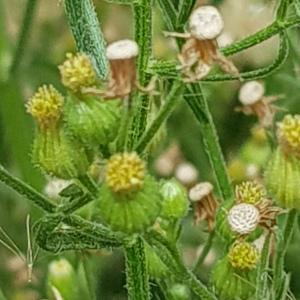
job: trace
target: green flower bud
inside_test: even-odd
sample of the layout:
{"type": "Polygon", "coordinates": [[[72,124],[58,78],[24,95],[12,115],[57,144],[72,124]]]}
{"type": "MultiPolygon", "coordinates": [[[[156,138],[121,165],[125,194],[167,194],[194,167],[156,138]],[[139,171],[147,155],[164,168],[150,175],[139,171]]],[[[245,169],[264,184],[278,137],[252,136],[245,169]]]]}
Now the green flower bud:
{"type": "Polygon", "coordinates": [[[78,177],[81,175],[85,174],[90,164],[88,156],[84,148],[68,137],[61,123],[61,118],[63,106],[63,98],[53,86],[42,86],[38,91],[30,100],[27,105],[27,109],[37,121],[38,126],[35,138],[33,144],[32,157],[33,163],[40,167],[44,171],[48,174],[64,179],[69,179],[78,177]]]}
{"type": "Polygon", "coordinates": [[[187,286],[186,286],[182,284],[175,284],[170,287],[169,292],[171,298],[169,299],[174,300],[187,300],[191,299],[191,295],[190,291],[187,286]]]}
{"type": "Polygon", "coordinates": [[[259,258],[258,253],[255,247],[245,242],[241,242],[232,246],[228,255],[217,263],[212,271],[211,282],[218,296],[218,299],[223,300],[247,299],[255,292],[256,276],[256,266],[259,258]]]}
{"type": "Polygon", "coordinates": [[[160,212],[161,208],[162,197],[160,193],[159,186],[155,179],[150,176],[145,174],[145,163],[138,157],[136,153],[120,153],[112,156],[109,160],[106,167],[105,181],[99,191],[98,200],[96,203],[96,211],[95,216],[99,215],[113,230],[129,233],[134,233],[141,232],[153,225],[160,212]]]}
{"type": "Polygon", "coordinates": [[[76,274],[71,264],[65,259],[60,259],[51,262],[49,266],[47,282],[48,287],[47,288],[48,298],[52,300],[59,299],[59,295],[63,300],[73,300],[78,299],[78,290],[76,282],[76,274]]]}
{"type": "Polygon", "coordinates": [[[145,252],[148,270],[148,271],[150,278],[157,279],[164,278],[169,275],[167,274],[169,273],[168,269],[164,263],[161,260],[154,250],[147,244],[145,244],[145,252]]]}
{"type": "Polygon", "coordinates": [[[287,115],[278,125],[277,135],[279,143],[278,147],[271,157],[265,171],[265,183],[268,191],[275,199],[279,205],[285,208],[295,208],[300,209],[300,191],[299,187],[300,173],[300,115],[295,116],[287,115]]]}
{"type": "Polygon", "coordinates": [[[187,200],[187,194],[184,188],[179,182],[174,179],[165,182],[161,186],[161,193],[163,197],[162,210],[160,216],[167,219],[176,219],[183,218],[187,214],[189,206],[189,202],[187,200]]]}
{"type": "Polygon", "coordinates": [[[279,206],[286,208],[295,208],[300,209],[300,191],[299,187],[300,175],[300,160],[293,156],[287,156],[279,147],[272,155],[270,159],[264,174],[265,178],[265,182],[267,189],[279,206]]]}
{"type": "Polygon", "coordinates": [[[86,147],[90,147],[102,145],[106,145],[115,139],[118,131],[120,116],[120,102],[115,100],[105,101],[101,101],[91,97],[81,97],[80,99],[72,95],[70,95],[67,100],[64,118],[69,129],[73,135],[77,139],[86,147]]]}

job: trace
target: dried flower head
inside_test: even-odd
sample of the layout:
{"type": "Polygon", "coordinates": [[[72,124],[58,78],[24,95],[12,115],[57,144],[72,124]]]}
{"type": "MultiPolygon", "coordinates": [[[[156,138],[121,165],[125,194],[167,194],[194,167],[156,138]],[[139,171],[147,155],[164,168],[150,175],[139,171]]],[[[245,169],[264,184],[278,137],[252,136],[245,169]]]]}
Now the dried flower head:
{"type": "Polygon", "coordinates": [[[259,211],[254,205],[245,203],[239,203],[241,204],[234,205],[230,210],[227,217],[228,219],[229,224],[232,230],[233,231],[239,234],[243,235],[248,234],[255,230],[260,220],[260,215],[259,211]]]}
{"type": "Polygon", "coordinates": [[[286,115],[282,121],[277,124],[278,127],[277,134],[279,141],[280,145],[287,154],[293,153],[294,154],[298,157],[300,157],[300,115],[286,115]]]}
{"type": "Polygon", "coordinates": [[[122,153],[113,155],[109,160],[107,164],[105,180],[108,186],[113,192],[120,193],[126,193],[140,189],[143,185],[145,176],[145,164],[135,152],[131,153],[122,153]]]}
{"type": "Polygon", "coordinates": [[[214,63],[217,63],[223,71],[239,77],[239,73],[235,66],[224,56],[218,51],[218,44],[216,38],[219,36],[223,29],[224,25],[222,17],[218,10],[212,6],[201,6],[193,11],[189,19],[189,28],[190,32],[184,33],[168,33],[166,35],[187,39],[186,43],[184,44],[178,57],[180,64],[179,68],[185,77],[184,80],[187,82],[192,82],[204,78],[210,71],[214,63]]]}
{"type": "Polygon", "coordinates": [[[199,174],[198,170],[197,170],[193,164],[187,162],[183,162],[178,165],[175,171],[175,176],[181,183],[187,187],[191,187],[197,181],[199,174]]]}
{"type": "Polygon", "coordinates": [[[273,120],[275,111],[276,111],[276,107],[272,105],[272,102],[278,100],[278,96],[265,96],[265,91],[264,86],[261,82],[255,81],[250,81],[244,84],[243,84],[240,90],[239,95],[239,99],[243,107],[237,107],[236,111],[240,111],[247,115],[256,115],[260,123],[263,127],[268,127],[272,125],[273,120]]]}
{"type": "Polygon", "coordinates": [[[262,99],[265,93],[265,89],[263,84],[261,82],[257,81],[249,81],[242,85],[242,86],[239,92],[239,98],[240,102],[244,105],[251,105],[262,99]]]}
{"type": "Polygon", "coordinates": [[[194,10],[189,19],[189,28],[192,36],[200,40],[214,39],[219,36],[223,29],[224,25],[223,19],[221,15],[217,9],[213,6],[207,6],[201,6],[194,10]]]}
{"type": "Polygon", "coordinates": [[[231,247],[228,254],[228,258],[230,263],[234,268],[242,270],[249,270],[254,269],[257,265],[260,256],[258,251],[256,247],[253,245],[247,242],[237,242],[231,247]]]}
{"type": "Polygon", "coordinates": [[[96,83],[97,77],[94,69],[89,57],[87,55],[80,53],[75,54],[74,56],[71,52],[66,54],[66,59],[63,64],[59,66],[60,74],[61,72],[62,83],[73,92],[81,92],[82,88],[93,87],[96,83]]]}
{"type": "Polygon", "coordinates": [[[106,51],[107,58],[110,60],[120,60],[129,59],[133,58],[137,56],[139,51],[138,46],[136,42],[128,39],[124,39],[126,40],[122,40],[111,43],[107,48],[106,51]]]}
{"type": "Polygon", "coordinates": [[[209,231],[213,230],[215,220],[216,212],[218,205],[217,201],[213,194],[213,185],[209,182],[203,182],[197,184],[192,188],[191,188],[189,192],[189,196],[190,200],[194,203],[195,217],[195,222],[196,224],[203,220],[207,222],[209,231]]]}
{"type": "Polygon", "coordinates": [[[236,186],[235,193],[238,202],[248,203],[249,204],[255,204],[263,200],[266,196],[266,192],[263,186],[254,181],[246,181],[236,186]]]}
{"type": "Polygon", "coordinates": [[[50,125],[56,124],[60,117],[62,113],[63,108],[64,100],[63,96],[51,85],[47,86],[43,84],[38,90],[31,99],[30,98],[27,104],[26,103],[27,112],[31,114],[37,121],[40,127],[43,128],[47,127],[50,125]]]}

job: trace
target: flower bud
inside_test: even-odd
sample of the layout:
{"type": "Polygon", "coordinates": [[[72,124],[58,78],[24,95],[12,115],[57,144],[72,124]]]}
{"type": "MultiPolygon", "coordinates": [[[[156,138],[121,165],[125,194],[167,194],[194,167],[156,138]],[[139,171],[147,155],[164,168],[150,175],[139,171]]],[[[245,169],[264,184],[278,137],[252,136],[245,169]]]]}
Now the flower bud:
{"type": "Polygon", "coordinates": [[[158,184],[154,178],[146,174],[145,164],[136,153],[120,153],[112,156],[109,160],[106,167],[105,181],[101,187],[99,193],[95,216],[99,215],[101,219],[107,223],[114,230],[129,233],[141,232],[153,225],[160,212],[162,200],[158,184]]]}
{"type": "Polygon", "coordinates": [[[53,300],[58,299],[59,295],[63,300],[73,300],[78,299],[78,288],[76,282],[76,274],[71,264],[67,260],[62,258],[58,260],[52,261],[49,266],[47,283],[48,285],[48,295],[49,299],[53,300]]]}
{"type": "Polygon", "coordinates": [[[162,184],[161,189],[161,193],[163,197],[162,210],[160,216],[167,219],[176,219],[183,218],[187,214],[189,206],[187,199],[187,194],[183,186],[182,186],[174,179],[172,180],[166,181],[162,184]]]}
{"type": "Polygon", "coordinates": [[[72,95],[70,95],[67,100],[65,111],[65,116],[64,118],[69,129],[73,136],[81,142],[86,147],[96,147],[102,145],[106,145],[114,140],[118,132],[120,117],[120,102],[115,100],[111,101],[101,101],[91,97],[78,98],[72,95]]]}
{"type": "Polygon", "coordinates": [[[256,267],[259,257],[258,253],[255,247],[248,243],[242,242],[233,245],[229,252],[229,254],[217,263],[212,272],[211,280],[219,300],[247,299],[255,292],[256,274],[256,267]]]}
{"type": "Polygon", "coordinates": [[[63,103],[63,97],[51,86],[42,86],[38,91],[30,100],[27,105],[27,109],[37,121],[38,126],[33,145],[32,156],[33,163],[40,167],[43,171],[52,176],[64,179],[69,179],[78,177],[86,173],[89,166],[89,159],[85,149],[81,147],[78,143],[69,138],[61,124],[61,118],[63,103]]]}
{"type": "Polygon", "coordinates": [[[265,182],[267,189],[277,202],[281,206],[285,208],[300,208],[300,191],[299,187],[300,169],[300,116],[298,115],[294,116],[286,115],[282,122],[278,123],[278,127],[277,134],[279,145],[272,155],[265,170],[265,182]]]}
{"type": "Polygon", "coordinates": [[[67,59],[61,66],[60,64],[59,68],[63,85],[69,89],[74,93],[80,93],[82,88],[93,87],[96,83],[96,74],[91,62],[87,55],[78,53],[74,56],[71,52],[66,55],[67,59]]]}
{"type": "Polygon", "coordinates": [[[169,289],[169,294],[170,294],[172,298],[170,299],[175,300],[187,300],[191,299],[191,294],[189,289],[186,285],[180,284],[173,284],[169,289]]]}

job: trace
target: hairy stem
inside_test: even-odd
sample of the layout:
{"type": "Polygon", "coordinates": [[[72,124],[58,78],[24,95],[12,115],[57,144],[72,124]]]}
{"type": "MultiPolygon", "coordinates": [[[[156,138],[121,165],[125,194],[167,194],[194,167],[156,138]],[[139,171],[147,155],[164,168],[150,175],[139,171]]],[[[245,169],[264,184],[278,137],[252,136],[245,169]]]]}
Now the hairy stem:
{"type": "Polygon", "coordinates": [[[202,92],[201,86],[195,83],[188,86],[187,89],[189,91],[189,95],[185,96],[185,100],[191,109],[200,127],[201,132],[202,136],[201,137],[203,141],[207,155],[214,173],[215,178],[220,194],[224,200],[229,200],[233,197],[233,193],[229,177],[227,172],[225,163],[223,155],[220,146],[218,137],[214,123],[211,115],[209,110],[207,102],[202,92]]]}
{"type": "Polygon", "coordinates": [[[149,143],[155,135],[161,126],[167,119],[170,115],[179,101],[181,99],[180,94],[183,88],[183,85],[179,82],[175,82],[172,87],[164,103],[157,116],[149,126],[149,127],[146,131],[142,136],[137,145],[135,149],[138,153],[143,152],[149,143]]]}
{"type": "Polygon", "coordinates": [[[1,164],[0,167],[0,181],[15,191],[22,196],[23,196],[34,203],[37,206],[45,211],[45,212],[52,213],[56,210],[56,205],[51,202],[43,195],[30,186],[25,183],[19,179],[10,174],[1,164]]]}
{"type": "Polygon", "coordinates": [[[108,61],[106,55],[106,45],[92,1],[93,0],[64,0],[64,6],[66,15],[69,25],[74,37],[78,51],[82,52],[88,55],[91,59],[97,72],[98,76],[102,79],[106,79],[108,72],[108,61]]]}
{"type": "Polygon", "coordinates": [[[185,284],[202,300],[217,300],[216,296],[210,291],[207,288],[202,282],[198,280],[194,274],[184,266],[179,255],[177,250],[173,248],[165,238],[156,232],[153,231],[146,237],[150,244],[154,246],[154,250],[156,251],[160,258],[169,269],[171,273],[175,275],[177,279],[181,282],[185,284]]]}
{"type": "Polygon", "coordinates": [[[277,242],[277,246],[275,255],[274,260],[274,267],[273,286],[273,290],[276,294],[277,296],[283,281],[284,267],[284,261],[286,253],[292,238],[294,232],[295,224],[298,214],[296,209],[293,209],[288,213],[285,224],[283,229],[282,236],[279,236],[279,240],[277,242]]]}
{"type": "Polygon", "coordinates": [[[19,33],[18,38],[17,44],[10,69],[10,76],[12,76],[17,73],[20,63],[22,59],[28,42],[30,30],[31,30],[34,18],[35,9],[36,9],[37,0],[27,0],[26,6],[22,22],[19,33]]]}
{"type": "Polygon", "coordinates": [[[128,296],[128,300],[150,300],[149,279],[147,270],[145,254],[144,249],[144,243],[141,237],[138,237],[136,241],[133,244],[125,246],[126,269],[126,273],[128,296]]]}
{"type": "MultiPolygon", "coordinates": [[[[152,54],[152,0],[138,0],[132,4],[134,16],[135,24],[135,39],[139,46],[139,54],[137,62],[137,71],[138,75],[139,83],[144,86],[148,84],[150,78],[146,71],[148,66],[149,61],[152,54]]],[[[127,147],[131,150],[133,147],[144,131],[146,127],[148,110],[149,110],[150,99],[149,95],[140,93],[136,93],[134,100],[135,105],[133,114],[132,118],[131,127],[129,131],[130,138],[129,138],[127,147]]]]}

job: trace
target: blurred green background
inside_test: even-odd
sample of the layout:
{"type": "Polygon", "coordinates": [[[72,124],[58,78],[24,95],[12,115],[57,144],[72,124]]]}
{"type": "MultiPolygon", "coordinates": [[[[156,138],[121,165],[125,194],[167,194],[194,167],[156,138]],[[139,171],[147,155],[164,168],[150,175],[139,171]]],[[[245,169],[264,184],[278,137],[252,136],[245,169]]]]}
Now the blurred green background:
{"type": "MultiPolygon", "coordinates": [[[[25,47],[20,53],[20,60],[17,67],[12,67],[15,55],[19,33],[22,28],[22,19],[26,4],[26,0],[0,0],[0,162],[13,173],[41,191],[45,189],[48,179],[32,166],[30,160],[30,151],[34,127],[31,119],[25,110],[24,103],[39,85],[50,82],[63,92],[57,67],[64,59],[66,51],[74,51],[74,42],[66,22],[61,1],[37,1],[33,14],[33,22],[25,47]]],[[[34,265],[32,283],[27,280],[27,267],[19,258],[0,243],[0,288],[8,299],[46,299],[46,279],[49,262],[60,257],[66,257],[75,264],[87,258],[91,267],[90,272],[96,282],[98,299],[126,299],[124,271],[124,260],[121,252],[102,251],[95,253],[70,253],[53,256],[40,250],[34,265]]],[[[236,182],[261,175],[261,171],[270,151],[266,138],[254,128],[256,119],[233,111],[238,104],[239,82],[205,84],[204,87],[219,135],[221,144],[228,163],[231,177],[236,182]]],[[[212,174],[201,141],[200,133],[196,123],[187,106],[183,104],[174,112],[168,123],[168,133],[160,148],[154,155],[153,162],[172,144],[178,144],[184,160],[191,163],[199,172],[199,180],[212,180],[212,174]]],[[[230,43],[254,32],[272,22],[277,1],[249,0],[219,0],[205,2],[219,5],[225,20],[224,38],[218,43],[230,43]]],[[[281,99],[276,103],[280,108],[276,116],[279,120],[285,112],[300,113],[300,28],[289,29],[290,54],[282,69],[264,80],[267,95],[282,95],[281,99]]],[[[29,213],[33,222],[40,216],[40,212],[31,205],[1,184],[0,189],[0,237],[2,242],[5,238],[5,232],[26,256],[27,246],[26,217],[29,213]]],[[[128,6],[112,4],[101,0],[94,0],[105,37],[108,42],[123,38],[133,38],[132,14],[128,6]]],[[[249,70],[270,64],[276,55],[278,40],[273,38],[232,58],[240,70],[249,70]]],[[[193,227],[191,214],[185,222],[182,238],[182,250],[186,263],[192,265],[207,236],[201,226],[193,227]]],[[[154,55],[159,58],[172,58],[176,52],[172,41],[163,37],[164,26],[159,9],[154,7],[154,55]]],[[[299,237],[298,234],[288,252],[287,267],[292,273],[292,291],[300,298],[300,286],[298,280],[300,272],[299,237]]],[[[205,282],[212,263],[217,259],[223,245],[216,243],[207,260],[203,269],[199,270],[199,275],[205,282]]],[[[154,172],[160,172],[153,167],[154,172]]]]}

